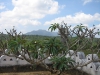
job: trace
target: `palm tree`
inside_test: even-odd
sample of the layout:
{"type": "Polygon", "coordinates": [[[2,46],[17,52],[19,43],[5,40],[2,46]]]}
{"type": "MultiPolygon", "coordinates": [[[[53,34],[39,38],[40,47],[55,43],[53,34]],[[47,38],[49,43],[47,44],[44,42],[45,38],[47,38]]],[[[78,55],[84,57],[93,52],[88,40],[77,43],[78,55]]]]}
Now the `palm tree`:
{"type": "Polygon", "coordinates": [[[51,32],[56,30],[59,26],[59,24],[57,23],[53,23],[55,24],[51,24],[51,25],[48,29],[48,30],[51,29],[51,32]]]}

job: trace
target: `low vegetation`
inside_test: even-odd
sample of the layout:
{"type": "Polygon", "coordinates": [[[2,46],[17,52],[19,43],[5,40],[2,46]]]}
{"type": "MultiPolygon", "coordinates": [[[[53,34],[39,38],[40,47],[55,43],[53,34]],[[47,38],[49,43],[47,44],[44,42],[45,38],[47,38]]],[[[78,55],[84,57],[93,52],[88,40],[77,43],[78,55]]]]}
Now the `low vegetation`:
{"type": "Polygon", "coordinates": [[[99,29],[96,29],[94,25],[92,29],[91,29],[81,24],[76,26],[73,28],[72,28],[65,23],[61,24],[55,23],[56,24],[52,24],[49,28],[52,32],[53,31],[57,29],[59,30],[59,35],[61,36],[55,37],[47,37],[39,36],[37,35],[33,37],[32,35],[27,36],[20,32],[21,33],[17,33],[17,32],[14,28],[9,31],[6,30],[7,34],[8,35],[4,35],[2,32],[0,35],[0,48],[3,54],[12,57],[14,57],[26,60],[27,61],[33,66],[33,65],[38,66],[38,65],[54,73],[58,73],[60,74],[65,71],[68,70],[76,68],[76,66],[72,66],[68,64],[72,64],[73,60],[69,58],[65,58],[65,56],[68,52],[68,51],[72,49],[76,51],[82,51],[86,53],[92,53],[93,55],[94,51],[97,55],[99,53],[100,45],[100,39],[95,37],[100,34],[99,29]],[[50,66],[49,66],[45,63],[43,63],[43,60],[48,59],[46,58],[50,57],[50,61],[54,64],[50,66]],[[28,54],[29,57],[28,58],[24,55],[27,54],[28,54]],[[20,55],[22,56],[22,58],[17,56],[20,55]],[[7,52],[5,52],[5,49],[7,49],[7,52]],[[24,53],[21,53],[22,52],[24,53]],[[35,61],[36,60],[38,61],[35,61]]]}

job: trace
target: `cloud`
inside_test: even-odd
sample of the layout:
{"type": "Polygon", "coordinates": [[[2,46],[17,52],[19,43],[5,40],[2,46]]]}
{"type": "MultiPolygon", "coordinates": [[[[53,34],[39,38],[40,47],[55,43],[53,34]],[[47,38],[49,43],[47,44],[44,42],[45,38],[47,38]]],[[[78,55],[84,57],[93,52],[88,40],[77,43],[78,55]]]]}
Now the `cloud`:
{"type": "Polygon", "coordinates": [[[4,9],[5,8],[4,3],[0,3],[0,10],[4,9]]]}
{"type": "Polygon", "coordinates": [[[33,0],[35,1],[31,0],[12,0],[12,2],[14,6],[13,12],[15,12],[15,14],[19,14],[18,15],[23,17],[24,16],[30,16],[30,18],[39,19],[44,17],[48,14],[54,14],[58,13],[59,6],[57,1],[51,0],[46,1],[48,0],[33,0]]]}
{"type": "Polygon", "coordinates": [[[97,28],[100,28],[100,24],[94,26],[97,28]]]}
{"type": "Polygon", "coordinates": [[[87,24],[92,22],[95,21],[100,21],[100,14],[99,13],[95,13],[94,15],[87,14],[80,12],[78,13],[77,13],[73,15],[69,15],[62,17],[55,18],[54,20],[48,21],[45,22],[44,25],[49,25],[55,23],[61,23],[63,21],[68,24],[80,24],[80,23],[84,24],[88,25],[87,24]]]}
{"type": "MultiPolygon", "coordinates": [[[[99,33],[100,31],[100,24],[96,24],[98,25],[95,25],[96,29],[95,32],[97,32],[99,28],[99,33]]],[[[99,38],[100,38],[100,34],[99,34],[94,37],[99,38]]]]}
{"type": "MultiPolygon", "coordinates": [[[[67,22],[67,25],[71,25],[71,28],[74,28],[75,26],[80,24],[81,23],[85,26],[86,26],[90,29],[94,28],[93,27],[93,24],[92,26],[89,24],[96,23],[95,25],[96,29],[100,29],[100,22],[99,24],[100,20],[100,13],[95,13],[94,15],[88,14],[82,13],[84,12],[80,12],[78,13],[77,13],[73,15],[67,15],[63,17],[59,17],[54,19],[50,21],[47,21],[43,24],[49,26],[52,24],[57,23],[62,24],[63,20],[66,24],[67,22]],[[97,22],[98,22],[98,23],[97,24],[97,22]]],[[[100,35],[97,35],[95,36],[100,38],[100,35]]]]}
{"type": "Polygon", "coordinates": [[[61,5],[60,8],[63,9],[67,6],[65,5],[61,5]]]}
{"type": "Polygon", "coordinates": [[[83,0],[83,5],[87,4],[88,3],[92,2],[92,0],[83,0]]]}
{"type": "MultiPolygon", "coordinates": [[[[22,26],[26,26],[24,27],[29,26],[31,25],[32,26],[41,25],[41,22],[39,22],[39,19],[41,19],[45,17],[46,15],[51,14],[51,15],[53,14],[57,14],[59,11],[60,6],[59,5],[57,1],[53,0],[33,0],[35,1],[31,0],[12,0],[12,5],[15,7],[11,10],[7,10],[0,13],[0,28],[1,26],[0,31],[2,31],[4,27],[5,30],[5,28],[8,29],[12,28],[12,26],[18,27],[19,25],[22,26]]],[[[61,6],[62,9],[64,6],[61,6]]],[[[2,8],[4,8],[3,5],[2,8]]],[[[25,30],[28,31],[28,30],[29,29],[25,30]]]]}

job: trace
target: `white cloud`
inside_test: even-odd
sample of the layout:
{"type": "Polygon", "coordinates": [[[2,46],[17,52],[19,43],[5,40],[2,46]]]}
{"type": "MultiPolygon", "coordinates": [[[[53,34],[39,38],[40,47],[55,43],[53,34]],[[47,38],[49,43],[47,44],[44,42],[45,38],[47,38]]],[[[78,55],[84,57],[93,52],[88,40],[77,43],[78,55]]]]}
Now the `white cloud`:
{"type": "MultiPolygon", "coordinates": [[[[99,32],[100,30],[100,24],[96,24],[98,25],[95,25],[96,29],[95,31],[97,32],[99,28],[99,32]]],[[[94,37],[100,38],[100,34],[98,35],[97,35],[94,37]]]]}
{"type": "Polygon", "coordinates": [[[60,6],[61,9],[63,9],[67,6],[65,5],[60,6]]]}
{"type": "Polygon", "coordinates": [[[100,24],[94,26],[99,29],[100,29],[100,24]]]}
{"type": "MultiPolygon", "coordinates": [[[[96,29],[100,29],[100,22],[99,24],[100,21],[100,14],[99,13],[95,13],[94,15],[87,14],[80,12],[78,13],[77,13],[73,15],[68,15],[64,17],[60,17],[53,19],[55,20],[47,21],[44,23],[44,25],[48,25],[52,24],[57,23],[61,24],[63,21],[69,25],[73,25],[70,27],[73,28],[77,25],[81,23],[85,26],[86,26],[90,29],[91,29],[94,27],[89,24],[96,23],[98,23],[98,24],[94,24],[96,28],[96,29]],[[96,21],[97,22],[95,22],[95,21],[96,21]]],[[[100,38],[100,35],[97,35],[95,36],[100,38]]]]}
{"type": "Polygon", "coordinates": [[[35,20],[24,19],[20,19],[22,20],[19,20],[19,24],[26,25],[32,25],[30,24],[35,25],[40,25],[41,23],[39,21],[35,20]]]}
{"type": "Polygon", "coordinates": [[[87,4],[88,3],[92,2],[92,0],[83,0],[83,5],[87,4]]]}
{"type": "MultiPolygon", "coordinates": [[[[46,15],[51,14],[57,14],[59,11],[60,6],[59,6],[57,1],[53,0],[12,0],[12,5],[13,3],[14,8],[11,10],[4,11],[0,13],[0,28],[1,26],[0,31],[1,31],[6,28],[7,29],[9,29],[13,27],[11,26],[15,26],[15,27],[19,25],[24,26],[35,25],[39,25],[42,23],[37,20],[44,18],[46,15]]],[[[64,7],[63,5],[62,9],[64,7]]]]}
{"type": "Polygon", "coordinates": [[[12,0],[12,2],[14,6],[13,12],[17,12],[15,13],[17,14],[23,17],[23,16],[27,16],[27,15],[32,17],[29,18],[39,19],[45,17],[45,15],[50,14],[56,14],[57,13],[59,8],[58,4],[59,3],[53,0],[33,0],[35,1],[31,0],[12,0]]]}
{"type": "Polygon", "coordinates": [[[92,22],[95,21],[100,21],[100,14],[99,13],[95,13],[94,15],[87,14],[80,12],[78,13],[76,13],[76,14],[72,16],[73,15],[68,15],[64,17],[60,17],[53,19],[55,20],[47,21],[43,24],[45,25],[49,25],[53,23],[61,23],[63,21],[68,24],[80,24],[81,23],[87,25],[87,24],[92,22]]]}
{"type": "Polygon", "coordinates": [[[0,10],[4,9],[5,8],[4,3],[0,3],[0,10]]]}

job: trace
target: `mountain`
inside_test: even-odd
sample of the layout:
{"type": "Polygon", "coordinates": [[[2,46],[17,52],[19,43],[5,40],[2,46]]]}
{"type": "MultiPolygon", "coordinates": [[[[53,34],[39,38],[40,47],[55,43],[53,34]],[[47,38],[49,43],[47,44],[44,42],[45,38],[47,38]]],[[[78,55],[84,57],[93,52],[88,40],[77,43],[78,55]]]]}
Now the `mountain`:
{"type": "Polygon", "coordinates": [[[58,33],[56,32],[51,32],[44,30],[38,30],[36,31],[32,31],[25,34],[28,35],[36,35],[49,36],[58,36],[58,33]]]}

